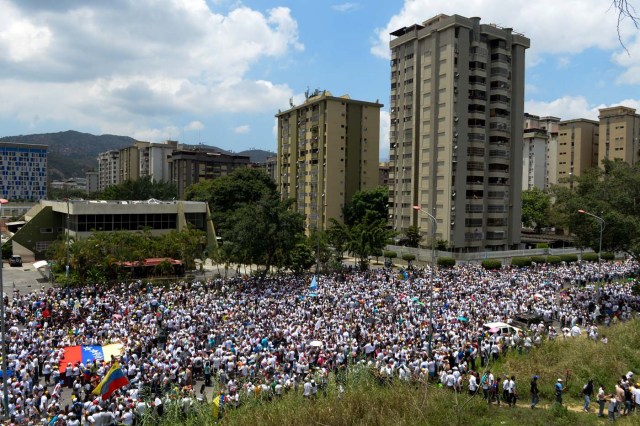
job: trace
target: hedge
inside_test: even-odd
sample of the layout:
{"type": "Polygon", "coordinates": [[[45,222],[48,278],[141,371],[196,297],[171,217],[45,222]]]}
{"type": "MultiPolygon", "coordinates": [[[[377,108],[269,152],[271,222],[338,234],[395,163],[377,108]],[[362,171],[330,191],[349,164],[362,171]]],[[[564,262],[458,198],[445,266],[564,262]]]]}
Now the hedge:
{"type": "Polygon", "coordinates": [[[437,261],[437,265],[441,267],[450,267],[455,266],[456,262],[454,258],[448,257],[438,257],[437,261]]]}
{"type": "Polygon", "coordinates": [[[536,246],[537,249],[547,249],[549,248],[549,244],[547,243],[537,243],[536,246]]]}
{"type": "Polygon", "coordinates": [[[577,262],[578,260],[578,256],[575,254],[562,254],[559,256],[561,260],[567,263],[577,262]]]}
{"type": "Polygon", "coordinates": [[[547,256],[546,260],[548,264],[553,265],[559,264],[562,262],[562,258],[559,256],[547,256]]]}
{"type": "Polygon", "coordinates": [[[394,251],[384,251],[383,253],[383,257],[391,259],[397,258],[397,253],[394,251]]]}
{"type": "Polygon", "coordinates": [[[583,253],[582,258],[583,261],[592,262],[597,262],[598,260],[598,254],[589,252],[590,253],[583,253]]]}
{"type": "Polygon", "coordinates": [[[486,259],[482,260],[481,265],[486,269],[497,269],[501,268],[502,264],[501,260],[497,259],[486,259]]]}
{"type": "Polygon", "coordinates": [[[610,261],[615,259],[615,254],[611,252],[605,252],[601,254],[601,259],[606,261],[610,261]]]}
{"type": "Polygon", "coordinates": [[[531,261],[536,263],[537,264],[543,264],[547,263],[547,257],[545,256],[531,256],[531,261]]]}
{"type": "Polygon", "coordinates": [[[513,257],[511,261],[511,265],[513,266],[520,267],[527,267],[531,266],[533,260],[529,257],[513,257]]]}

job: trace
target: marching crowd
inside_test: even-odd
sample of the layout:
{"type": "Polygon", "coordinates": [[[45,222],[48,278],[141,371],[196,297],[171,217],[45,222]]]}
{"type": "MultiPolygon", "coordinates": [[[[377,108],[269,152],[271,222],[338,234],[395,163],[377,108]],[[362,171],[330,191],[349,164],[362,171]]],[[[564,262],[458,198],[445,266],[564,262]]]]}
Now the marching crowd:
{"type": "MultiPolygon", "coordinates": [[[[328,381],[335,380],[339,395],[344,391],[345,375],[352,368],[370,368],[380,380],[432,381],[452,390],[480,393],[490,402],[517,403],[516,377],[498,378],[490,373],[491,362],[511,351],[526,352],[542,344],[542,339],[567,338],[581,334],[606,343],[596,324],[629,319],[640,307],[640,298],[632,293],[634,281],[623,278],[638,276],[640,265],[632,260],[618,263],[547,266],[490,271],[474,264],[434,270],[432,283],[429,267],[401,275],[386,269],[318,276],[315,288],[309,289],[310,278],[285,275],[262,279],[248,277],[176,283],[168,287],[151,287],[141,281],[108,288],[89,286],[72,290],[50,289],[6,297],[8,370],[13,371],[8,384],[8,412],[15,424],[76,425],[134,424],[142,415],[162,416],[168,400],[179,402],[186,411],[214,389],[221,389],[225,408],[240,406],[248,398],[276,398],[289,391],[300,392],[308,399],[327,392],[328,381]],[[60,366],[66,347],[80,345],[105,345],[118,342],[124,347],[118,362],[131,383],[104,402],[90,393],[110,367],[111,359],[60,366]],[[538,319],[520,332],[502,333],[484,325],[495,321],[509,324],[522,313],[538,319]],[[588,285],[597,279],[610,282],[602,287],[588,285]]],[[[536,406],[535,377],[531,383],[532,407],[536,406]]]]}

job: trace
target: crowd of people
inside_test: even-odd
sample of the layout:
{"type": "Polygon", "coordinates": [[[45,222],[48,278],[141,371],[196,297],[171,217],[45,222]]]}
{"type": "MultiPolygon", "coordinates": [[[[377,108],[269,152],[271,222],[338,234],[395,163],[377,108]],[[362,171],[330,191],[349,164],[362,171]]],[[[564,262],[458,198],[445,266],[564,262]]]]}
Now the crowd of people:
{"type": "Polygon", "coordinates": [[[545,339],[572,337],[586,332],[587,337],[605,342],[596,325],[630,318],[640,307],[640,298],[632,293],[634,281],[622,278],[638,276],[640,265],[632,260],[595,266],[587,264],[489,270],[474,264],[433,270],[433,283],[429,267],[404,274],[385,269],[318,276],[313,290],[309,289],[310,278],[286,275],[264,278],[239,277],[176,283],[167,287],[153,287],[141,281],[109,287],[91,285],[67,291],[54,288],[6,297],[8,369],[13,372],[8,384],[8,412],[15,424],[84,425],[134,424],[142,415],[162,416],[168,401],[178,401],[185,410],[214,393],[225,408],[241,406],[249,398],[277,398],[287,392],[300,392],[306,399],[326,394],[329,381],[334,381],[339,395],[343,392],[347,373],[353,368],[368,368],[382,381],[399,380],[438,383],[451,390],[482,394],[490,402],[517,403],[516,377],[493,378],[490,363],[511,351],[531,351],[545,339]],[[112,359],[61,366],[67,346],[122,343],[122,352],[118,360],[130,383],[104,402],[90,393],[109,369],[112,359]],[[484,325],[499,322],[514,325],[515,317],[525,314],[536,321],[506,334],[484,325]],[[609,283],[604,286],[589,285],[595,279],[609,283]]]}

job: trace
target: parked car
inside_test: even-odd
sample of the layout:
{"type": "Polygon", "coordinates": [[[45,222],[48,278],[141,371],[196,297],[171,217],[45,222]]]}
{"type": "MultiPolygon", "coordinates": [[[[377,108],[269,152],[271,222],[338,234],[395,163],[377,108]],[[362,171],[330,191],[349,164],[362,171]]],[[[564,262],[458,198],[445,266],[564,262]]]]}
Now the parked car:
{"type": "Polygon", "coordinates": [[[9,263],[11,267],[21,267],[22,265],[22,259],[20,255],[12,255],[9,259],[9,263]]]}

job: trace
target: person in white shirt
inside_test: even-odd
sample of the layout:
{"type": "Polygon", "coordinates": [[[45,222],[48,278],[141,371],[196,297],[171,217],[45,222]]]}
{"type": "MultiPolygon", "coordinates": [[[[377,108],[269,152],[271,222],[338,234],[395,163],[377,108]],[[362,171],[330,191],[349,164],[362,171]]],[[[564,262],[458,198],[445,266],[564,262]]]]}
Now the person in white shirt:
{"type": "Polygon", "coordinates": [[[476,392],[478,388],[476,376],[474,374],[470,374],[469,377],[469,387],[468,385],[470,395],[474,395],[476,392]]]}
{"type": "Polygon", "coordinates": [[[581,331],[579,327],[577,325],[573,325],[573,326],[571,329],[571,336],[573,337],[577,337],[581,335],[581,331]]]}

